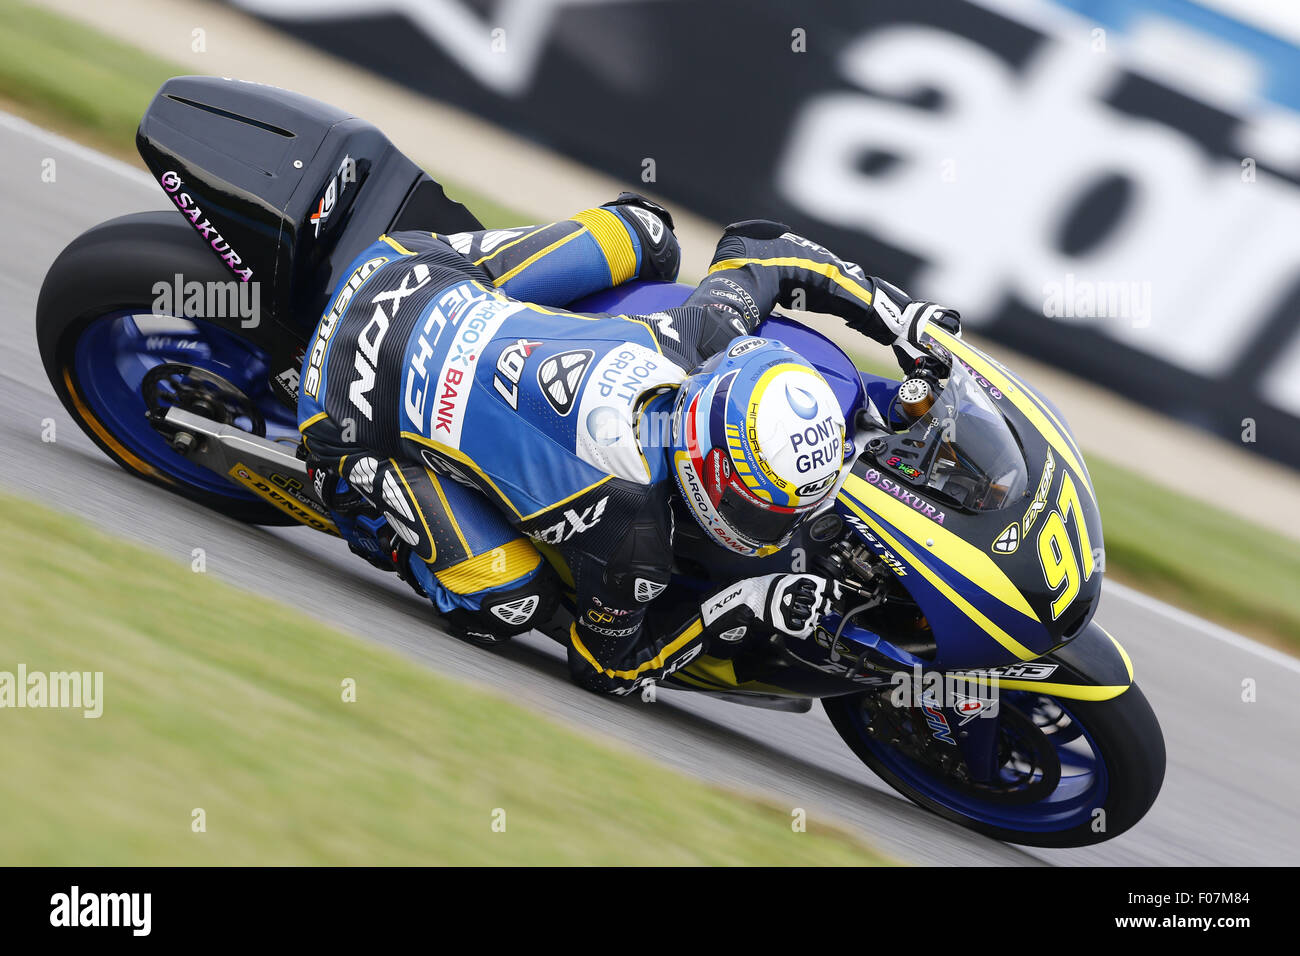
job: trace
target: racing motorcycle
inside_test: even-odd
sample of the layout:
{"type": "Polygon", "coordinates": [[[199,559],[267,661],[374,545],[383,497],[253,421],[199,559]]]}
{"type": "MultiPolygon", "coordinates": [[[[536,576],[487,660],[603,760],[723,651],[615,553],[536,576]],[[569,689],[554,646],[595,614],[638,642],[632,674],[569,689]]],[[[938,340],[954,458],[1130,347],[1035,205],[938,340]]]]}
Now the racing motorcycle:
{"type": "MultiPolygon", "coordinates": [[[[852,751],[889,785],[922,807],[999,840],[1061,848],[1099,843],[1132,828],[1152,806],[1164,778],[1163,735],[1122,646],[1093,619],[1105,567],[1100,515],[1082,453],[1059,411],[1012,370],[942,328],[929,331],[932,356],[900,381],[864,373],[831,341],[792,319],[773,315],[755,333],[784,342],[819,368],[841,403],[857,456],[836,500],[761,568],[693,535],[691,520],[677,521],[676,576],[668,593],[691,596],[767,570],[806,570],[838,580],[846,598],[807,640],[779,637],[736,648],[711,647],[660,685],[762,707],[806,713],[817,699],[852,751]]],[[[483,226],[370,123],[283,89],[227,79],[179,76],[162,85],[136,134],[139,152],[175,208],[114,218],[80,235],[57,258],[43,282],[36,317],[40,353],[50,382],[73,418],[109,457],[138,477],[244,522],[336,530],[306,474],[296,424],[298,373],[317,320],[355,255],[378,235],[408,228],[451,234],[483,226]]],[[[569,304],[577,312],[646,314],[681,304],[690,289],[675,283],[634,281],[569,304]]],[[[550,633],[563,642],[568,625],[560,620],[550,633]]]]}

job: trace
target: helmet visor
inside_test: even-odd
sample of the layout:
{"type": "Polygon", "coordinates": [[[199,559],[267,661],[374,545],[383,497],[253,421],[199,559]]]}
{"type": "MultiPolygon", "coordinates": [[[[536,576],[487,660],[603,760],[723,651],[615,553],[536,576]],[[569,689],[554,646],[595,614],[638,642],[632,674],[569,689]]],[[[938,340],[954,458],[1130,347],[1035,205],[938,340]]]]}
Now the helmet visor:
{"type": "Polygon", "coordinates": [[[797,526],[802,518],[816,508],[821,501],[797,507],[780,506],[763,501],[747,489],[739,473],[733,468],[727,450],[715,447],[701,462],[701,471],[710,498],[719,516],[734,532],[758,545],[774,545],[783,543],[797,526]]]}
{"type": "Polygon", "coordinates": [[[758,501],[729,483],[724,489],[717,505],[718,514],[738,533],[761,545],[779,544],[785,540],[811,508],[795,509],[770,505],[758,501]]]}

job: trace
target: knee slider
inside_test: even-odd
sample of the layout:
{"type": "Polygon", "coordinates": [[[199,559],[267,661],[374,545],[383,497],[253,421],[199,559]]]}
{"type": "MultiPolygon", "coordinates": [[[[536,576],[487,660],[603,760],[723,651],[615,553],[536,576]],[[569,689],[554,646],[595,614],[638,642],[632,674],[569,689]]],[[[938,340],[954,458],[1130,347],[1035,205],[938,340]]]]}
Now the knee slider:
{"type": "Polygon", "coordinates": [[[526,582],[513,586],[484,593],[481,597],[478,612],[460,608],[447,613],[448,620],[471,631],[483,631],[494,635],[509,636],[525,633],[549,621],[559,606],[561,585],[558,575],[544,560],[534,575],[526,582]]]}
{"type": "Polygon", "coordinates": [[[662,206],[632,192],[624,192],[615,200],[604,205],[618,208],[620,216],[637,235],[642,251],[641,264],[638,274],[639,278],[676,279],[680,266],[680,246],[673,230],[674,226],[671,214],[662,206]]]}

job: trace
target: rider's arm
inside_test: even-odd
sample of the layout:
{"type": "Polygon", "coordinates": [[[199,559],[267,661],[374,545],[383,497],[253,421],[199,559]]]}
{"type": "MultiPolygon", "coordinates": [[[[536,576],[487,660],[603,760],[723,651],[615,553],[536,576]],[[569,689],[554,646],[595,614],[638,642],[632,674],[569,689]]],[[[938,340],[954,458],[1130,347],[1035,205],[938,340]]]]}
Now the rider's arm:
{"type": "Polygon", "coordinates": [[[931,303],[915,302],[895,286],[865,274],[859,265],[842,259],[818,244],[792,233],[785,225],[769,221],[755,220],[728,225],[716,248],[709,273],[688,299],[686,305],[719,309],[742,322],[749,332],[778,305],[799,310],[828,313],[844,318],[850,326],[881,343],[915,354],[919,348],[919,335],[926,321],[943,312],[931,303]]]}
{"type": "Polygon", "coordinates": [[[513,298],[542,305],[563,306],[582,297],[633,279],[675,279],[679,267],[680,249],[672,228],[672,216],[662,207],[633,193],[622,193],[615,201],[582,211],[565,220],[543,225],[477,231],[438,236],[488,274],[495,284],[513,298]]]}

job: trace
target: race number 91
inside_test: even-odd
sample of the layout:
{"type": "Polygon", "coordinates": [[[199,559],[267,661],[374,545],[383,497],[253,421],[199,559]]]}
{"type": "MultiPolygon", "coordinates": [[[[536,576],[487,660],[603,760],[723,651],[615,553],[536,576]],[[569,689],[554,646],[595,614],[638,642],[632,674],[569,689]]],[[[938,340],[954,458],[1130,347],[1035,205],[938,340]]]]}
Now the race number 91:
{"type": "Polygon", "coordinates": [[[1057,501],[1057,509],[1050,513],[1044,522],[1038,537],[1038,554],[1046,583],[1053,592],[1062,589],[1052,602],[1052,619],[1057,620],[1077,596],[1082,582],[1090,579],[1095,569],[1092,550],[1076,487],[1069,473],[1063,471],[1061,486],[1057,501]],[[1071,517],[1079,539],[1079,557],[1077,558],[1066,524],[1071,517]]]}

